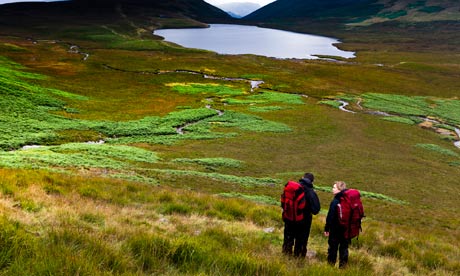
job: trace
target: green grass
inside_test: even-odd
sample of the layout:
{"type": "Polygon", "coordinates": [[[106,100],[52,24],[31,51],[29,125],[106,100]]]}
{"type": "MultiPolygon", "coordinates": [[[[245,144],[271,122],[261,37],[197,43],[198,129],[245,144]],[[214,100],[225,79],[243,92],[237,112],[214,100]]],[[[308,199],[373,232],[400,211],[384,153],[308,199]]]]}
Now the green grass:
{"type": "Polygon", "coordinates": [[[218,96],[233,96],[242,95],[246,93],[240,89],[235,88],[227,85],[209,84],[192,83],[190,84],[168,84],[168,86],[171,86],[174,91],[184,94],[206,94],[218,96]]]}
{"type": "MultiPolygon", "coordinates": [[[[456,99],[448,99],[425,96],[410,96],[391,94],[369,93],[365,93],[357,97],[343,96],[341,95],[337,96],[338,98],[351,101],[356,102],[360,99],[362,100],[361,104],[362,106],[371,110],[387,112],[391,114],[405,116],[435,117],[443,121],[447,124],[457,125],[460,124],[460,101],[456,99]]],[[[335,107],[335,105],[329,101],[321,101],[331,105],[335,107]]],[[[390,116],[387,120],[393,120],[390,116]]]]}
{"type": "Polygon", "coordinates": [[[220,196],[227,197],[241,198],[252,201],[262,203],[273,205],[279,205],[279,199],[275,199],[270,197],[257,195],[250,195],[238,193],[221,193],[220,196]]]}
{"type": "Polygon", "coordinates": [[[244,98],[232,98],[225,100],[229,104],[265,104],[280,103],[294,105],[301,104],[305,104],[302,100],[300,95],[289,94],[283,93],[273,92],[269,92],[265,91],[267,92],[262,92],[254,95],[250,95],[244,98]]]}
{"type": "MultiPolygon", "coordinates": [[[[103,136],[110,137],[109,142],[114,143],[125,143],[146,142],[168,144],[185,139],[212,139],[223,135],[211,132],[211,126],[217,122],[227,127],[238,127],[245,130],[262,131],[273,131],[278,132],[289,131],[289,128],[279,123],[267,121],[255,116],[244,114],[229,112],[217,119],[186,128],[188,134],[184,136],[178,136],[175,128],[186,124],[198,122],[217,115],[217,112],[207,108],[189,109],[171,112],[163,117],[145,117],[139,120],[122,122],[75,120],[51,114],[49,111],[58,111],[69,114],[67,111],[78,113],[75,109],[65,107],[65,102],[57,99],[56,96],[75,101],[87,101],[87,97],[55,89],[45,89],[39,86],[28,83],[27,78],[44,79],[42,75],[25,73],[19,71],[22,67],[3,58],[1,63],[3,75],[0,80],[3,84],[1,91],[4,96],[1,108],[4,112],[2,116],[2,134],[0,138],[0,146],[4,149],[10,149],[19,148],[21,145],[51,143],[59,138],[58,132],[68,130],[90,130],[99,132],[103,136]],[[19,131],[20,135],[16,135],[19,131]]],[[[218,95],[241,95],[240,90],[236,90],[227,86],[203,85],[197,84],[190,86],[174,86],[180,90],[189,93],[196,93],[196,91],[210,91],[218,95]]]]}
{"type": "Polygon", "coordinates": [[[411,9],[414,8],[420,7],[425,5],[426,1],[427,0],[420,0],[416,1],[407,5],[407,8],[411,9]]]}
{"type": "MultiPolygon", "coordinates": [[[[421,31],[414,31],[415,26],[389,31],[383,25],[378,29],[333,30],[333,36],[341,38],[340,48],[357,51],[357,59],[344,63],[315,60],[281,60],[249,55],[228,56],[178,47],[149,36],[150,30],[158,25],[180,26],[200,23],[189,19],[152,18],[149,24],[129,17],[101,24],[78,25],[73,21],[62,25],[42,26],[40,35],[32,28],[21,30],[2,25],[2,32],[15,34],[0,37],[0,91],[2,99],[0,121],[0,185],[2,217],[0,221],[0,275],[337,275],[459,275],[457,202],[458,154],[449,141],[440,141],[437,134],[407,124],[423,122],[419,117],[436,117],[443,128],[453,130],[459,123],[457,38],[449,25],[441,32],[430,32],[430,39],[424,39],[421,31]],[[279,199],[283,185],[289,179],[297,179],[306,171],[313,172],[319,185],[315,185],[323,207],[320,215],[314,217],[308,249],[317,253],[315,258],[297,261],[281,255],[283,226],[279,199]],[[341,271],[326,264],[327,242],[323,235],[325,213],[332,197],[330,187],[335,180],[345,180],[350,187],[361,190],[366,213],[360,238],[350,246],[350,267],[341,271]],[[204,79],[202,75],[175,71],[184,70],[225,77],[263,80],[261,87],[251,92],[248,82],[204,79]],[[365,111],[379,110],[395,114],[390,120],[404,123],[395,124],[359,112],[358,100],[365,111]],[[357,114],[349,114],[318,103],[325,99],[327,104],[338,107],[334,98],[346,100],[357,114]],[[84,62],[79,55],[68,53],[68,43],[78,45],[91,56],[84,62]],[[22,37],[49,37],[61,41],[31,43],[22,37]],[[38,145],[42,147],[19,150],[23,145],[38,145]],[[105,144],[88,144],[84,142],[104,140],[105,144]],[[184,127],[183,134],[177,133],[177,127],[184,127]]],[[[309,31],[313,24],[296,24],[298,30],[309,31]]]]}
{"type": "Polygon", "coordinates": [[[335,100],[323,100],[318,102],[319,104],[323,104],[331,106],[335,108],[339,108],[341,105],[341,103],[335,100]]]}
{"type": "MultiPolygon", "coordinates": [[[[365,191],[359,190],[361,191],[359,191],[362,197],[368,198],[381,200],[398,204],[408,204],[408,202],[388,196],[385,196],[387,195],[377,193],[365,191]]],[[[331,192],[331,188],[329,187],[315,185],[315,189],[320,191],[327,192],[331,192]]]]}
{"type": "Polygon", "coordinates": [[[418,10],[418,11],[426,13],[436,13],[441,11],[445,9],[444,8],[439,6],[426,6],[424,7],[423,7],[419,9],[418,10]]]}
{"type": "Polygon", "coordinates": [[[134,162],[138,162],[155,163],[158,159],[155,153],[134,147],[92,144],[65,144],[61,146],[46,146],[37,148],[8,152],[0,152],[2,159],[1,164],[3,167],[22,168],[40,168],[57,167],[80,168],[94,168],[121,169],[129,166],[133,166],[134,162]],[[133,162],[133,165],[128,164],[133,162]]]}
{"type": "Polygon", "coordinates": [[[242,166],[243,165],[243,161],[227,158],[200,158],[196,159],[182,158],[179,158],[172,160],[172,162],[185,163],[197,164],[202,165],[206,167],[223,167],[238,168],[242,166]]]}
{"type": "Polygon", "coordinates": [[[444,148],[438,145],[432,144],[417,144],[416,147],[418,147],[431,151],[439,153],[443,155],[455,157],[460,157],[460,154],[451,150],[444,148]]]}
{"type": "Polygon", "coordinates": [[[399,17],[407,15],[407,11],[403,10],[399,10],[401,11],[387,12],[386,12],[378,14],[379,17],[381,17],[389,19],[395,19],[399,17]]]}
{"type": "Polygon", "coordinates": [[[258,178],[246,176],[240,177],[241,176],[230,175],[215,173],[202,172],[198,171],[178,170],[174,170],[168,169],[169,170],[158,169],[154,169],[153,172],[160,173],[164,175],[177,176],[189,176],[203,178],[207,178],[221,182],[235,183],[243,187],[266,186],[272,186],[280,182],[280,180],[271,178],[270,177],[258,178]]]}
{"type": "Polygon", "coordinates": [[[416,123],[411,119],[403,117],[395,116],[390,116],[388,117],[384,117],[381,119],[388,121],[402,123],[412,125],[416,123]]]}
{"type": "Polygon", "coordinates": [[[268,112],[281,110],[286,109],[286,108],[279,106],[252,106],[248,108],[249,111],[254,112],[268,112]]]}

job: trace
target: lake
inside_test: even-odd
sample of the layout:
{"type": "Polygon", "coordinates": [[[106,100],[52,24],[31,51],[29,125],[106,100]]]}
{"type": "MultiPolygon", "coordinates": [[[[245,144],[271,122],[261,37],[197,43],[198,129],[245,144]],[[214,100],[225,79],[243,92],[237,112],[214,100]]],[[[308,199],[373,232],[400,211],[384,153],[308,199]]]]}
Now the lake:
{"type": "Polygon", "coordinates": [[[165,29],[154,30],[154,34],[164,37],[166,41],[172,42],[188,48],[193,48],[209,50],[222,54],[252,54],[285,59],[289,58],[306,59],[317,59],[316,55],[320,55],[337,56],[345,58],[351,58],[355,57],[354,52],[347,51],[343,51],[332,45],[341,42],[334,38],[292,32],[253,26],[222,24],[210,24],[210,28],[165,29]]]}

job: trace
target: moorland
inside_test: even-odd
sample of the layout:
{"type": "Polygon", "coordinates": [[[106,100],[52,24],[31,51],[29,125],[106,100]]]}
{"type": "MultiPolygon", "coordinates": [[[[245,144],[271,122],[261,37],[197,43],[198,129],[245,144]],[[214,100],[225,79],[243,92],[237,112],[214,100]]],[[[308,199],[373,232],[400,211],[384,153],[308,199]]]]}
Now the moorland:
{"type": "Polygon", "coordinates": [[[454,21],[412,23],[388,22],[366,26],[335,25],[306,21],[277,21],[264,24],[284,29],[335,36],[343,41],[338,47],[358,53],[354,59],[327,57],[318,60],[276,59],[252,55],[222,55],[198,49],[188,49],[167,42],[152,34],[153,29],[169,27],[201,27],[217,18],[200,21],[199,17],[163,12],[153,16],[126,13],[120,8],[113,13],[103,15],[54,13],[52,17],[23,9],[2,14],[0,32],[0,195],[0,274],[10,275],[337,275],[459,275],[460,269],[458,198],[459,192],[460,150],[453,144],[459,140],[460,116],[460,24],[454,21]],[[279,198],[283,186],[288,179],[296,180],[307,170],[316,174],[315,186],[322,204],[322,212],[314,217],[309,246],[313,256],[305,260],[296,260],[280,255],[283,235],[279,198]],[[341,271],[326,264],[327,239],[322,235],[326,211],[331,198],[330,188],[335,180],[342,180],[362,192],[366,215],[361,236],[351,244],[349,267],[341,271]],[[250,81],[264,81],[253,88],[250,81]],[[343,111],[340,100],[349,103],[343,111]]]}

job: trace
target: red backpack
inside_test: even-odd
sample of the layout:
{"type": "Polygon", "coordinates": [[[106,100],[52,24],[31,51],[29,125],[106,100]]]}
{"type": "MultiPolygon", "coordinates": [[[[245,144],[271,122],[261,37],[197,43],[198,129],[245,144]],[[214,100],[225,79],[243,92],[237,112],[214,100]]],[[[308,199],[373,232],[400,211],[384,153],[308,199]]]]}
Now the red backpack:
{"type": "Polygon", "coordinates": [[[344,191],[342,197],[340,198],[340,202],[337,206],[338,215],[339,221],[340,226],[344,229],[344,236],[347,240],[358,236],[360,231],[362,231],[361,226],[361,221],[364,216],[364,211],[359,191],[354,189],[349,189],[344,191]]]}
{"type": "Polygon", "coordinates": [[[294,181],[288,181],[284,188],[283,194],[281,196],[281,206],[283,209],[282,217],[284,221],[288,221],[295,222],[300,221],[304,219],[304,211],[306,207],[306,202],[305,193],[302,185],[294,181]]]}

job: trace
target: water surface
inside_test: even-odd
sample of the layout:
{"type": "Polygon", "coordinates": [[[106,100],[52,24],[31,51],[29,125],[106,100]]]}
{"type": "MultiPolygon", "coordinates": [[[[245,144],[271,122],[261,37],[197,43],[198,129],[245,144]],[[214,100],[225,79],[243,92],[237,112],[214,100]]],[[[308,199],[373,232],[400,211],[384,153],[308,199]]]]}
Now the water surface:
{"type": "Polygon", "coordinates": [[[220,54],[252,54],[280,58],[314,59],[319,57],[313,55],[322,55],[337,56],[347,58],[351,58],[355,57],[354,52],[344,51],[338,49],[333,44],[341,42],[334,38],[292,32],[251,26],[222,24],[211,24],[209,28],[166,29],[155,30],[154,34],[164,37],[166,41],[172,42],[188,48],[195,48],[208,50],[216,52],[220,54]]]}

